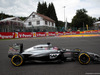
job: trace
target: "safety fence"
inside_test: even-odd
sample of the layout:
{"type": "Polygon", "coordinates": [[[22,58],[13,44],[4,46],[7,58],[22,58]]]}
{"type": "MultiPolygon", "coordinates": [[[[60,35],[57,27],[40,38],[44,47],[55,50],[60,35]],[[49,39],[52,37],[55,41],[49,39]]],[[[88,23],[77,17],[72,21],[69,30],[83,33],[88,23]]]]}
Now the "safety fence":
{"type": "Polygon", "coordinates": [[[25,38],[38,37],[43,37],[54,36],[67,35],[79,34],[81,32],[76,31],[78,32],[74,31],[72,32],[0,32],[0,39],[7,39],[20,38],[25,38]]]}
{"type": "Polygon", "coordinates": [[[100,30],[91,30],[87,31],[83,31],[81,32],[77,31],[67,32],[0,32],[0,39],[7,39],[20,38],[27,38],[38,37],[42,37],[55,36],[68,35],[73,35],[83,33],[81,34],[88,33],[100,33],[100,30]]]}

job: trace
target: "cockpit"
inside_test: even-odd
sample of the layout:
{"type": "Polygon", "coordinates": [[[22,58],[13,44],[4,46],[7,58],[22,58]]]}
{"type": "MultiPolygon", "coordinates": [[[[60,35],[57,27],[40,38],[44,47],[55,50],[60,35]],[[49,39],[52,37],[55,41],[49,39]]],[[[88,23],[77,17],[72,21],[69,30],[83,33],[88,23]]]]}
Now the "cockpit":
{"type": "Polygon", "coordinates": [[[53,47],[52,45],[42,44],[43,45],[38,45],[34,46],[34,49],[41,50],[57,50],[57,47],[53,47]]]}

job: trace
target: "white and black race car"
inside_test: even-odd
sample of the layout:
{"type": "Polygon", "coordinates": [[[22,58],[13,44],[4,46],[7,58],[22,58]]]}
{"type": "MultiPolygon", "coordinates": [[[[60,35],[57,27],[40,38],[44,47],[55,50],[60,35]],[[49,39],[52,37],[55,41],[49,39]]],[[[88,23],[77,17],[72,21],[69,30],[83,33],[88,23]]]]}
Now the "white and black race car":
{"type": "Polygon", "coordinates": [[[69,59],[73,60],[77,60],[81,63],[79,64],[89,64],[91,60],[92,61],[100,62],[100,56],[97,54],[89,52],[83,52],[79,49],[72,50],[68,49],[61,49],[57,47],[53,47],[50,43],[37,45],[29,48],[25,50],[23,50],[23,44],[16,43],[9,47],[8,56],[10,59],[11,57],[11,63],[15,66],[19,66],[21,65],[27,61],[30,61],[28,62],[37,60],[40,61],[50,62],[53,61],[51,62],[55,61],[60,63],[68,60],[69,59]]]}

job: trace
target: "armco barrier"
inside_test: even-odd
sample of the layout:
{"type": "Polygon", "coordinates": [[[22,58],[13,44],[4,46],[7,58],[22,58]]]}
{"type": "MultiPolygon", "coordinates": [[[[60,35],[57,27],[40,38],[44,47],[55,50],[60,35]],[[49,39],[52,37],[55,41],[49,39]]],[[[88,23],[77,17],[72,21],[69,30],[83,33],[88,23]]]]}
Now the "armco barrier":
{"type": "Polygon", "coordinates": [[[86,30],[88,31],[83,31],[79,32],[84,34],[85,33],[100,33],[100,30],[86,30]]]}
{"type": "Polygon", "coordinates": [[[58,32],[57,36],[59,36],[64,35],[64,32],[58,32]]]}
{"type": "Polygon", "coordinates": [[[100,33],[100,30],[88,30],[90,31],[85,31],[79,32],[79,31],[65,32],[0,32],[0,39],[6,39],[19,38],[25,38],[38,37],[42,37],[51,36],[55,36],[68,35],[73,35],[83,33],[83,34],[86,33],[100,33]]]}
{"type": "Polygon", "coordinates": [[[84,32],[86,33],[98,33],[100,31],[98,30],[91,30],[89,31],[84,32]]]}
{"type": "Polygon", "coordinates": [[[81,33],[78,31],[72,31],[71,33],[72,35],[79,34],[81,33]]]}
{"type": "Polygon", "coordinates": [[[28,38],[33,37],[33,32],[15,32],[15,38],[28,38]]]}
{"type": "Polygon", "coordinates": [[[0,39],[10,39],[15,38],[15,33],[13,32],[0,32],[0,39]]]}
{"type": "Polygon", "coordinates": [[[74,32],[0,32],[0,39],[5,39],[18,38],[25,38],[38,37],[42,37],[51,36],[55,36],[68,35],[79,34],[81,32],[76,31],[78,32],[72,31],[74,32]]]}
{"type": "Polygon", "coordinates": [[[47,34],[46,32],[47,36],[56,36],[55,32],[47,32],[47,34]]]}
{"type": "Polygon", "coordinates": [[[36,37],[45,37],[46,36],[46,32],[36,32],[36,37]]]}

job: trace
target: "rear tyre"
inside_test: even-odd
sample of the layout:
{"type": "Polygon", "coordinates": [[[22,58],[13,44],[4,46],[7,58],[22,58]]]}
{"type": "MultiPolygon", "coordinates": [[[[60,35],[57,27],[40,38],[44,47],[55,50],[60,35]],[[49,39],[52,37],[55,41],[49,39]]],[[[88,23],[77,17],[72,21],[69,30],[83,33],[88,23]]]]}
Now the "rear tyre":
{"type": "Polygon", "coordinates": [[[90,56],[86,53],[81,53],[78,58],[80,64],[85,65],[89,64],[91,59],[90,60],[90,56]]]}
{"type": "Polygon", "coordinates": [[[15,66],[17,67],[23,64],[23,57],[20,55],[14,55],[11,59],[11,63],[15,66]]]}
{"type": "Polygon", "coordinates": [[[76,51],[83,51],[81,49],[77,48],[73,49],[76,51]]]}

